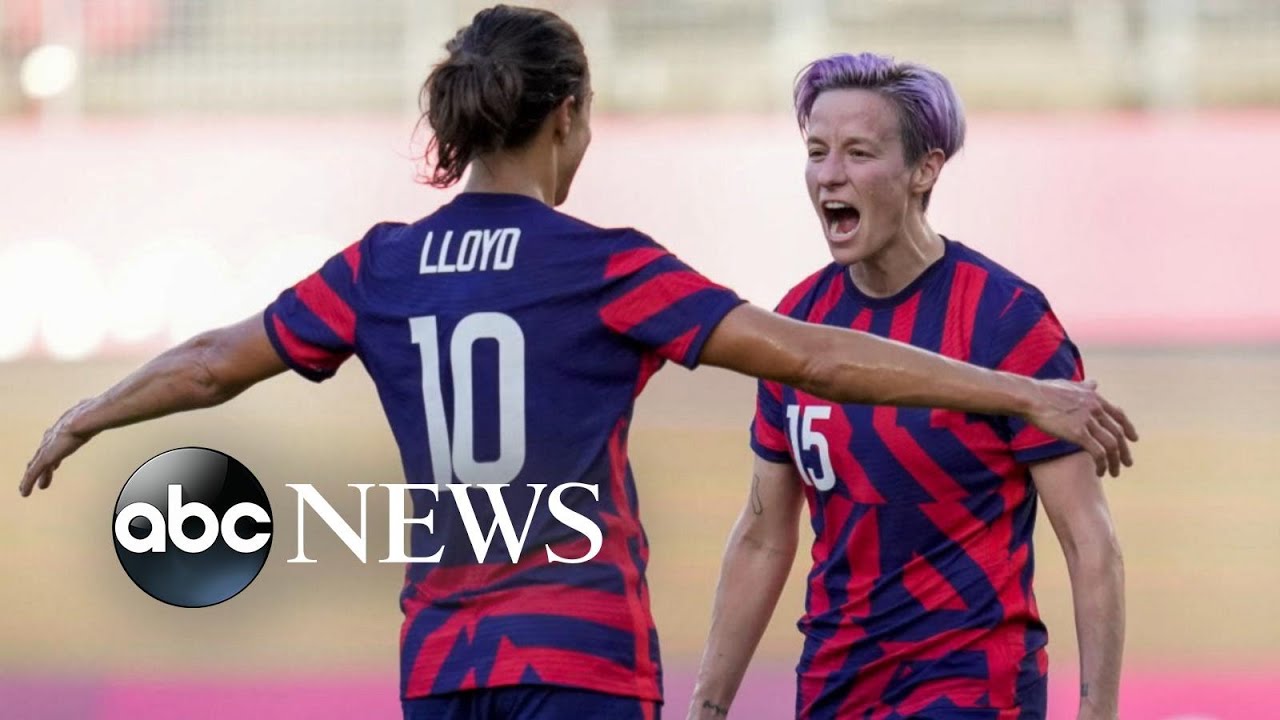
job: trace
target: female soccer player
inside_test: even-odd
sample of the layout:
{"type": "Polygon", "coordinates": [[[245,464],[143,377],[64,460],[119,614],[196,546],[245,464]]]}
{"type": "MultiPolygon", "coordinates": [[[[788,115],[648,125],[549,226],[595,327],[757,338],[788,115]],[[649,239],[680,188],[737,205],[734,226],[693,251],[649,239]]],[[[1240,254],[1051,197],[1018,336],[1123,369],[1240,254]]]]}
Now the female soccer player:
{"type": "MultiPolygon", "coordinates": [[[[1082,675],[1079,718],[1115,717],[1124,628],[1123,567],[1094,460],[1077,445],[1057,440],[1016,417],[826,401],[803,387],[767,380],[760,383],[751,444],[757,457],[748,501],[730,537],[690,717],[723,718],[777,601],[796,552],[800,506],[807,500],[815,536],[805,613],[799,626],[806,639],[797,671],[796,717],[812,720],[839,718],[1044,719],[1047,637],[1032,592],[1032,535],[1039,495],[1066,554],[1073,589],[1082,675]]],[[[808,149],[806,184],[834,261],[789,291],[778,310],[792,318],[860,330],[983,366],[1040,378],[1081,379],[1081,358],[1038,289],[979,253],[932,230],[925,215],[930,196],[944,164],[964,143],[962,108],[946,78],[926,68],[864,53],[832,56],[809,64],[797,81],[794,107],[808,149]]]]}
{"type": "MultiPolygon", "coordinates": [[[[415,518],[434,512],[434,530],[413,526],[411,556],[434,561],[409,564],[402,596],[402,699],[407,718],[653,718],[661,701],[658,648],[644,579],[647,549],[626,449],[634,399],[663,362],[715,365],[794,386],[839,402],[871,402],[1012,415],[1095,450],[1099,463],[1118,465],[1127,458],[1127,420],[1086,385],[1062,381],[1041,382],[984,369],[849,330],[809,325],[748,306],[635,229],[600,229],[552,209],[564,201],[590,139],[590,90],[587,59],[574,29],[550,12],[500,6],[482,11],[447,44],[448,57],[432,71],[423,88],[426,121],[433,130],[434,186],[450,186],[471,168],[464,193],[414,224],[381,223],[251,319],[200,335],[156,358],[104,394],[73,407],[47,434],[21,482],[21,493],[49,486],[53,472],[69,454],[103,430],[227,400],[290,367],[312,381],[327,379],[351,354],[359,357],[373,379],[398,444],[408,484],[496,484],[511,518],[527,521],[525,553],[513,564],[500,547],[478,562],[452,493],[414,492],[415,518]],[[555,498],[593,523],[603,537],[563,524],[547,507],[555,498]]],[[[487,491],[470,493],[478,516],[493,519],[498,503],[483,507],[487,491]]]]}

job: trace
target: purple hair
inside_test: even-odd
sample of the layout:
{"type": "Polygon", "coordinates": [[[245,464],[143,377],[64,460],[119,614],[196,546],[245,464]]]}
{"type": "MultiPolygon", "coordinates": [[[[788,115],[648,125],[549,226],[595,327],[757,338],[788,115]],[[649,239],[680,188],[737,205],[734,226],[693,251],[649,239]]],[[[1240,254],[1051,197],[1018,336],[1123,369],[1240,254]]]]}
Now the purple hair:
{"type": "MultiPolygon", "coordinates": [[[[805,67],[798,76],[794,89],[794,99],[797,121],[802,131],[806,131],[814,102],[823,91],[841,89],[865,89],[875,91],[892,102],[897,109],[905,160],[908,165],[918,162],[931,149],[939,149],[948,160],[964,146],[965,121],[962,107],[949,81],[938,72],[917,64],[896,62],[892,58],[871,53],[862,53],[857,55],[837,54],[814,61],[805,67]]],[[[929,196],[926,192],[923,205],[927,208],[929,196]]]]}

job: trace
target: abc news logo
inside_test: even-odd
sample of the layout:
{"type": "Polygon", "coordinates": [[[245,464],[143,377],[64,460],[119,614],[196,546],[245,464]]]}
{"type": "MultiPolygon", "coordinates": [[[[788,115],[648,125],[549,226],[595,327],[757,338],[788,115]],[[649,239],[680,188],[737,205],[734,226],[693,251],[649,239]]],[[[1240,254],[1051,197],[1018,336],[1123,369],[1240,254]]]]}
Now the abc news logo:
{"type": "Polygon", "coordinates": [[[260,483],[245,466],[226,454],[203,448],[188,447],[163,452],[140,467],[127,481],[117,501],[112,526],[116,552],[123,569],[138,587],[158,600],[175,606],[192,608],[213,605],[235,596],[254,580],[265,563],[271,549],[271,513],[268,499],[260,483]]]}
{"type": "MultiPolygon", "coordinates": [[[[128,479],[116,503],[112,526],[115,548],[123,569],[138,587],[156,599],[174,606],[193,608],[215,605],[237,595],[257,577],[269,556],[272,537],[272,510],[261,484],[245,466],[227,454],[205,448],[189,447],[167,451],[148,461],[128,479]]],[[[442,546],[434,553],[420,558],[406,553],[404,527],[419,525],[433,533],[435,509],[429,510],[424,517],[406,517],[406,491],[428,492],[434,500],[451,499],[477,563],[484,563],[499,535],[513,564],[521,559],[535,513],[544,496],[552,518],[588,539],[589,549],[579,557],[562,557],[548,545],[545,549],[549,563],[579,564],[591,560],[601,549],[603,537],[599,526],[567,504],[564,495],[573,489],[599,499],[598,486],[579,483],[561,484],[547,492],[548,485],[531,483],[532,501],[518,529],[503,492],[508,485],[426,484],[381,484],[388,491],[389,553],[382,563],[440,563],[446,549],[442,546]],[[471,496],[486,495],[490,507],[477,509],[471,496]],[[484,529],[480,517],[491,518],[484,529]]],[[[314,513],[361,562],[367,562],[367,492],[374,484],[352,484],[360,498],[359,529],[353,528],[311,484],[287,484],[297,495],[297,553],[288,563],[316,563],[306,556],[304,544],[305,508],[310,506],[314,513]]]]}

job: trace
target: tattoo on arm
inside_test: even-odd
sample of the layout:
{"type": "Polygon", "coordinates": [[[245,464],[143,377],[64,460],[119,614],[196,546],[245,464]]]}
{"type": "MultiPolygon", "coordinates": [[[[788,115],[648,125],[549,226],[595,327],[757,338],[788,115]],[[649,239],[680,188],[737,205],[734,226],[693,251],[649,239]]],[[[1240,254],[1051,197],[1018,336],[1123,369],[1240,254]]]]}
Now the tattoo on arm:
{"type": "Polygon", "coordinates": [[[751,504],[753,513],[758,516],[763,514],[763,505],[759,489],[759,485],[760,479],[758,474],[753,474],[751,494],[751,504]]]}
{"type": "Polygon", "coordinates": [[[1089,694],[1090,687],[1088,683],[1081,683],[1081,689],[1080,693],[1082,698],[1088,698],[1089,694]]]}
{"type": "Polygon", "coordinates": [[[702,704],[701,708],[711,710],[716,717],[727,717],[728,712],[728,708],[715,704],[708,700],[707,700],[702,704]]]}

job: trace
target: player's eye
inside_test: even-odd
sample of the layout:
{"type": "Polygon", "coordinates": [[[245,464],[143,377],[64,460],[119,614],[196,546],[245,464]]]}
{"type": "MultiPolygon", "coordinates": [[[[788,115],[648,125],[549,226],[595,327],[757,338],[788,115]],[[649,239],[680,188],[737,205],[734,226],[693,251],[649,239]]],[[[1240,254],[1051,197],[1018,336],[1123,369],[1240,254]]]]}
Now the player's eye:
{"type": "Polygon", "coordinates": [[[820,159],[826,156],[826,152],[824,150],[817,148],[810,148],[808,152],[808,157],[811,159],[820,159]]]}
{"type": "Polygon", "coordinates": [[[849,155],[854,158],[863,159],[872,158],[872,154],[862,149],[853,149],[849,151],[849,155]]]}

